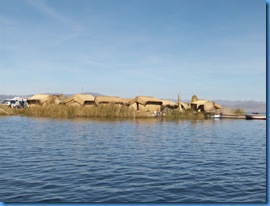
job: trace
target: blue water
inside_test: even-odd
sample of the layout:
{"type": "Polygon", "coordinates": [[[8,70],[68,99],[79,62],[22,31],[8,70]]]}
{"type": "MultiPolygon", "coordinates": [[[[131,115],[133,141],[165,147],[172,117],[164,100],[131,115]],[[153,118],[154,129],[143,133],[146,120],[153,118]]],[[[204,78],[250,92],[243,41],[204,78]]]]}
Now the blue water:
{"type": "Polygon", "coordinates": [[[90,203],[99,202],[106,203],[121,202],[136,203],[143,202],[155,203],[220,202],[266,202],[266,121],[226,120],[174,121],[166,121],[158,119],[144,120],[115,120],[111,121],[82,119],[68,120],[41,118],[16,117],[0,117],[0,159],[1,163],[0,176],[0,202],[83,202],[90,203]]]}

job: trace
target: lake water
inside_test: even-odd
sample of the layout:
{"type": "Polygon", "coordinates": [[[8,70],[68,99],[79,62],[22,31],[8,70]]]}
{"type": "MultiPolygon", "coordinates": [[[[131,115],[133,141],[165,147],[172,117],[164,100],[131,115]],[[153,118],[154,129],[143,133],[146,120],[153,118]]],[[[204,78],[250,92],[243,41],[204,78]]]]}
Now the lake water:
{"type": "Polygon", "coordinates": [[[230,120],[166,121],[160,119],[142,120],[115,120],[111,121],[82,119],[64,120],[44,118],[31,118],[14,116],[12,117],[0,117],[0,159],[1,163],[0,176],[0,201],[5,202],[82,202],[90,203],[97,202],[107,203],[120,202],[136,203],[141,202],[186,202],[266,202],[266,121],[230,120]]]}

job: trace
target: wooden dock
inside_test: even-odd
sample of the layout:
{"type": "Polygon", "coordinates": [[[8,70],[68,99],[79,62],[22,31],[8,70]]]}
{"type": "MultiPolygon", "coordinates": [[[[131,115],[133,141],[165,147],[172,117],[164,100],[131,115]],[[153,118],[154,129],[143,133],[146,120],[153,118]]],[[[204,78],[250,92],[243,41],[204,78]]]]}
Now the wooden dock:
{"type": "Polygon", "coordinates": [[[228,114],[224,114],[223,113],[222,118],[227,119],[246,119],[246,116],[244,115],[240,115],[228,114]]]}

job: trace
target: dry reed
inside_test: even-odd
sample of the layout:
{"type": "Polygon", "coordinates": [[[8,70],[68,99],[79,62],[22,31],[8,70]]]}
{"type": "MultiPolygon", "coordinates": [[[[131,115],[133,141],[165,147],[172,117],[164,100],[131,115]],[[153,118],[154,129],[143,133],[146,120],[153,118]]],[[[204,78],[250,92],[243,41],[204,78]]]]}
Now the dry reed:
{"type": "MultiPolygon", "coordinates": [[[[147,118],[152,117],[150,114],[144,111],[137,111],[131,107],[114,104],[94,106],[93,105],[85,106],[70,106],[50,104],[50,105],[37,106],[33,106],[23,109],[12,109],[5,106],[7,112],[11,115],[19,115],[41,117],[45,117],[68,118],[74,118],[78,117],[89,118],[147,118]]],[[[188,119],[192,120],[199,119],[204,119],[205,117],[204,113],[200,112],[195,113],[192,109],[185,110],[184,112],[180,112],[179,110],[175,109],[168,113],[159,116],[160,118],[171,119],[188,119]]]]}

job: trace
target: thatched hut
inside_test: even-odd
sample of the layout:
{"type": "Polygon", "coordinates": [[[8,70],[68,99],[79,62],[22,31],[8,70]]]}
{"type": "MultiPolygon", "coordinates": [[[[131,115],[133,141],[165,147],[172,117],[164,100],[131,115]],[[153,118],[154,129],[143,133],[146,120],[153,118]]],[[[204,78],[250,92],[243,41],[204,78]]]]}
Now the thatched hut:
{"type": "Polygon", "coordinates": [[[34,95],[31,97],[27,99],[27,102],[29,106],[36,105],[44,105],[48,104],[50,99],[51,95],[47,94],[37,94],[39,95],[34,95]]]}
{"type": "Polygon", "coordinates": [[[162,98],[161,102],[162,100],[161,111],[164,113],[168,113],[173,112],[171,111],[175,109],[178,108],[178,104],[177,104],[174,102],[170,100],[163,100],[162,98]]]}
{"type": "Polygon", "coordinates": [[[154,112],[161,111],[162,100],[160,100],[154,97],[150,96],[137,96],[137,97],[131,100],[130,103],[130,107],[134,108],[135,110],[139,111],[154,112]]]}
{"type": "Polygon", "coordinates": [[[195,111],[214,112],[212,111],[214,111],[218,109],[221,109],[222,107],[222,106],[211,101],[207,100],[197,100],[199,101],[191,102],[191,108],[195,111]]]}
{"type": "Polygon", "coordinates": [[[65,100],[65,104],[68,106],[80,106],[93,105],[95,104],[94,99],[95,99],[94,96],[86,94],[76,94],[74,95],[69,98],[65,100]]]}
{"type": "Polygon", "coordinates": [[[161,110],[166,109],[164,108],[175,109],[179,106],[176,104],[176,103],[170,100],[163,100],[162,98],[161,102],[162,100],[161,110]]]}
{"type": "Polygon", "coordinates": [[[190,104],[192,109],[195,111],[204,111],[204,105],[210,101],[208,100],[199,100],[191,102],[191,104],[190,104]]]}
{"type": "Polygon", "coordinates": [[[116,104],[125,106],[129,106],[129,101],[132,99],[126,98],[122,98],[115,96],[99,96],[95,97],[95,100],[94,100],[97,105],[101,105],[116,104]]]}

